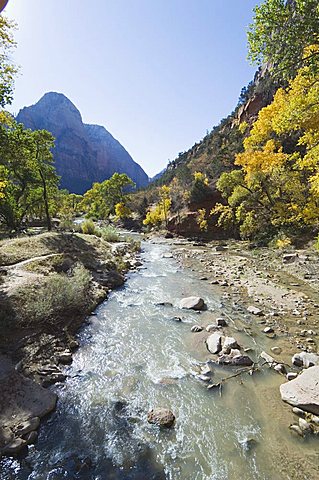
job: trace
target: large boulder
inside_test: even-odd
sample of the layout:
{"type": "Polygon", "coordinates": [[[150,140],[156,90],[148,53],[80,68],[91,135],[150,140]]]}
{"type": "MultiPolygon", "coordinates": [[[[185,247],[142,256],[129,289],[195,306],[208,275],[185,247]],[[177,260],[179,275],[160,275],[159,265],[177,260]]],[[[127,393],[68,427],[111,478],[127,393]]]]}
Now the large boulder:
{"type": "Polygon", "coordinates": [[[158,425],[158,426],[162,427],[169,428],[173,426],[175,422],[175,417],[171,410],[164,408],[160,407],[152,409],[148,412],[147,419],[149,423],[158,425]]]}
{"type": "Polygon", "coordinates": [[[280,390],[282,400],[292,405],[293,406],[314,414],[319,416],[319,366],[313,366],[304,371],[295,379],[281,385],[280,390]]]}
{"type": "Polygon", "coordinates": [[[198,310],[202,310],[205,308],[205,304],[203,299],[201,297],[191,296],[193,297],[188,297],[181,300],[179,304],[180,308],[187,309],[198,310]]]}
{"type": "Polygon", "coordinates": [[[222,335],[220,333],[216,332],[215,332],[207,338],[206,342],[208,350],[213,354],[217,354],[221,351],[222,347],[221,343],[222,339],[222,335]]]}

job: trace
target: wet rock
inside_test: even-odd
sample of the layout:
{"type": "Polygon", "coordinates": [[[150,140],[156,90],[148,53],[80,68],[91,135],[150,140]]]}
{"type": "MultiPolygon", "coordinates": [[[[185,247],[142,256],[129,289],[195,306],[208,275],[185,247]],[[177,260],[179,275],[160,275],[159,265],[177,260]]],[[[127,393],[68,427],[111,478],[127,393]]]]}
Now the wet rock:
{"type": "Polygon", "coordinates": [[[274,346],[276,347],[272,347],[271,350],[275,355],[280,355],[282,353],[282,349],[280,347],[274,346]]]}
{"type": "Polygon", "coordinates": [[[216,332],[215,332],[207,338],[206,342],[208,350],[213,354],[217,354],[221,351],[222,347],[221,345],[222,335],[216,332]]]}
{"type": "Polygon", "coordinates": [[[299,375],[295,372],[288,372],[286,376],[287,380],[289,381],[294,379],[299,375]]]}
{"type": "Polygon", "coordinates": [[[257,307],[253,306],[248,306],[247,311],[248,309],[248,312],[252,314],[257,316],[261,316],[264,315],[263,311],[257,307]]]}
{"type": "Polygon", "coordinates": [[[171,307],[174,305],[170,302],[159,302],[155,304],[156,306],[171,307]]]}
{"type": "Polygon", "coordinates": [[[26,441],[20,438],[15,438],[12,442],[5,446],[3,450],[3,453],[10,456],[10,455],[14,455],[17,454],[22,451],[27,444],[26,441]]]}
{"type": "Polygon", "coordinates": [[[173,316],[171,320],[177,322],[182,322],[182,318],[177,316],[173,316]]]}
{"type": "Polygon", "coordinates": [[[72,339],[69,344],[69,348],[72,350],[74,350],[78,348],[79,346],[79,342],[77,340],[73,339],[72,339]]]}
{"type": "Polygon", "coordinates": [[[159,407],[160,408],[156,408],[149,411],[147,417],[148,422],[152,424],[155,424],[161,427],[169,428],[173,426],[175,422],[175,417],[172,411],[168,409],[159,407]]]}
{"type": "Polygon", "coordinates": [[[227,327],[227,323],[225,319],[221,317],[219,318],[217,318],[216,321],[217,326],[223,327],[227,327]]]}
{"type": "Polygon", "coordinates": [[[250,451],[256,447],[258,443],[254,438],[247,438],[240,442],[240,443],[243,449],[248,452],[249,451],[250,451]]]}
{"type": "Polygon", "coordinates": [[[237,355],[233,357],[230,355],[221,355],[218,360],[218,363],[222,365],[241,366],[251,366],[253,365],[253,361],[248,356],[244,355],[237,355]]]}
{"type": "Polygon", "coordinates": [[[38,433],[36,431],[32,431],[30,432],[24,436],[24,440],[25,440],[27,445],[30,445],[35,443],[36,442],[38,437],[38,433]]]}
{"type": "Polygon", "coordinates": [[[201,374],[208,376],[206,375],[212,375],[213,373],[213,371],[211,367],[207,364],[205,367],[201,368],[201,374]]]}
{"type": "Polygon", "coordinates": [[[262,353],[261,351],[260,357],[266,361],[270,367],[272,367],[277,364],[277,363],[274,358],[270,355],[263,351],[262,353]]]}
{"type": "Polygon", "coordinates": [[[201,375],[198,375],[195,377],[204,382],[209,382],[211,378],[209,375],[199,374],[201,375]]]}
{"type": "Polygon", "coordinates": [[[203,299],[199,297],[194,296],[192,297],[188,297],[181,300],[179,304],[180,308],[187,309],[198,310],[202,310],[205,308],[205,304],[203,299]]]}
{"type": "Polygon", "coordinates": [[[240,348],[235,338],[226,336],[223,342],[223,348],[226,349],[240,349],[240,348]]]}
{"type": "Polygon", "coordinates": [[[195,325],[191,327],[191,332],[195,333],[203,331],[203,327],[198,325],[195,325]]]}
{"type": "Polygon", "coordinates": [[[37,430],[40,424],[40,418],[38,417],[34,417],[18,425],[15,432],[18,436],[22,436],[32,431],[37,430]]]}
{"type": "Polygon", "coordinates": [[[66,350],[58,354],[57,359],[58,357],[58,362],[64,364],[68,364],[72,363],[72,353],[68,350],[66,350]]]}
{"type": "Polygon", "coordinates": [[[313,366],[304,371],[295,379],[281,385],[280,390],[282,400],[292,405],[293,406],[314,414],[319,416],[319,366],[313,366]]]}

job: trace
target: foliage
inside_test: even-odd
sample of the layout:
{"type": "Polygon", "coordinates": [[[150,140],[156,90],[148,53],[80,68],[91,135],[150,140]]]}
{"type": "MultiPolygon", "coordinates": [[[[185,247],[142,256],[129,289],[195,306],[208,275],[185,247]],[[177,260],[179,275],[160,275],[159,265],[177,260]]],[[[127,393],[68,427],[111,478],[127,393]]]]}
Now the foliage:
{"type": "Polygon", "coordinates": [[[87,219],[81,223],[81,230],[83,234],[95,235],[97,232],[96,226],[95,225],[93,221],[89,219],[87,219]]]}
{"type": "Polygon", "coordinates": [[[36,288],[34,286],[26,287],[20,292],[17,295],[22,297],[22,301],[21,314],[22,318],[28,318],[35,322],[44,322],[48,320],[57,320],[60,314],[65,315],[66,311],[71,313],[81,312],[82,308],[87,307],[87,303],[88,293],[90,288],[91,276],[87,270],[82,265],[78,265],[73,269],[72,276],[68,276],[65,274],[52,274],[48,276],[47,280],[36,288]]]}
{"type": "Polygon", "coordinates": [[[157,204],[147,212],[145,219],[143,220],[143,224],[147,226],[147,225],[152,226],[159,226],[164,222],[167,229],[168,223],[168,215],[171,207],[170,188],[164,184],[159,190],[159,200],[157,204]]]}
{"type": "Polygon", "coordinates": [[[116,229],[114,227],[110,226],[107,226],[99,229],[99,236],[101,236],[103,240],[104,240],[111,243],[120,241],[120,236],[116,229]]]}
{"type": "Polygon", "coordinates": [[[0,178],[1,186],[0,219],[10,230],[17,230],[29,216],[38,217],[46,216],[49,230],[51,227],[50,215],[53,207],[52,200],[57,189],[59,179],[55,171],[51,150],[54,144],[52,135],[44,130],[32,131],[25,128],[11,119],[10,124],[0,124],[0,178]]]}
{"type": "Polygon", "coordinates": [[[118,202],[115,206],[115,214],[117,219],[123,219],[128,218],[130,217],[132,212],[128,206],[126,206],[124,202],[118,202]]]}
{"type": "Polygon", "coordinates": [[[252,62],[259,65],[266,63],[270,65],[275,74],[288,78],[293,78],[300,66],[318,65],[318,51],[309,51],[307,55],[303,55],[305,47],[318,43],[319,39],[319,5],[317,0],[264,0],[261,4],[256,6],[254,10],[255,14],[253,23],[250,26],[248,33],[249,53],[249,57],[252,62]]]}
{"type": "Polygon", "coordinates": [[[13,97],[14,79],[18,71],[16,66],[10,61],[10,54],[12,50],[16,45],[12,33],[16,26],[14,22],[10,21],[4,16],[0,14],[0,107],[3,108],[8,104],[12,104],[13,97]]]}
{"type": "Polygon", "coordinates": [[[222,213],[220,224],[233,218],[240,227],[241,236],[249,238],[267,234],[272,235],[279,231],[287,232],[296,231],[319,226],[319,204],[318,200],[319,186],[319,76],[310,66],[300,69],[295,79],[291,81],[288,89],[278,89],[272,103],[260,111],[248,137],[244,141],[244,152],[237,155],[235,164],[242,169],[222,174],[216,185],[228,202],[227,206],[218,205],[213,213],[222,213]]]}
{"type": "Polygon", "coordinates": [[[125,203],[125,196],[126,198],[125,190],[130,186],[134,186],[134,182],[125,174],[114,173],[111,178],[100,183],[94,183],[91,189],[86,192],[81,203],[83,210],[87,212],[88,216],[100,219],[106,219],[110,214],[114,214],[116,204],[121,203],[125,203]]]}
{"type": "Polygon", "coordinates": [[[201,231],[206,232],[207,232],[208,226],[208,222],[206,218],[206,209],[204,208],[200,209],[198,209],[197,224],[198,224],[201,231]]]}
{"type": "Polygon", "coordinates": [[[209,189],[209,184],[207,176],[203,173],[201,172],[195,171],[193,175],[194,179],[190,190],[190,202],[195,203],[197,203],[201,201],[206,198],[210,190],[209,189]]]}

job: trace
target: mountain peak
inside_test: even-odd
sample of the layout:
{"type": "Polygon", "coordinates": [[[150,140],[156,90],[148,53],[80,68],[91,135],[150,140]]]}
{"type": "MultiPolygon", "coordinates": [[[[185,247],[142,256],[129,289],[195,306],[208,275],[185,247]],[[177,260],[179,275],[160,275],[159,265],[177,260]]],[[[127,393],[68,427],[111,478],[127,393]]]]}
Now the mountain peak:
{"type": "Polygon", "coordinates": [[[82,122],[81,114],[75,106],[64,94],[56,92],[46,92],[36,104],[21,109],[17,117],[17,121],[32,129],[45,129],[51,132],[56,139],[53,153],[57,172],[61,177],[61,186],[75,193],[83,193],[92,186],[92,182],[100,182],[110,177],[116,172],[125,173],[140,187],[147,185],[148,177],[142,168],[136,163],[125,149],[103,126],[95,125],[87,125],[82,122]]]}

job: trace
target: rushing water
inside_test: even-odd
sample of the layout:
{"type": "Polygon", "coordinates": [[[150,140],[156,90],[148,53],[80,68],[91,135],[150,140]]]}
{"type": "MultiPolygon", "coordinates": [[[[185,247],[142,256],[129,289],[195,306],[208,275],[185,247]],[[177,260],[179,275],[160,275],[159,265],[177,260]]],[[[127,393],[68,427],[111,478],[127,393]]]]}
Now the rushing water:
{"type": "MultiPolygon", "coordinates": [[[[171,247],[165,244],[147,244],[143,245],[143,266],[137,273],[131,273],[124,287],[112,293],[109,299],[99,307],[79,336],[81,346],[74,356],[73,364],[66,370],[69,376],[65,385],[55,386],[60,398],[57,411],[42,425],[37,445],[30,448],[28,456],[23,461],[7,460],[2,464],[4,480],[114,479],[222,480],[244,480],[315,479],[298,470],[299,460],[291,466],[288,456],[296,456],[300,449],[300,441],[292,438],[287,428],[289,419],[288,409],[280,402],[278,390],[282,378],[273,372],[263,371],[251,377],[247,375],[228,380],[221,396],[218,390],[208,391],[195,375],[196,363],[209,359],[209,353],[198,352],[194,340],[197,334],[190,334],[190,326],[213,314],[219,316],[225,309],[211,285],[195,278],[192,272],[181,268],[169,254],[171,247]],[[177,419],[175,428],[164,431],[147,423],[146,416],[150,408],[162,406],[172,409],[177,419]],[[201,313],[182,311],[176,307],[155,305],[160,302],[171,302],[174,306],[183,296],[202,295],[208,306],[208,311],[201,313]],[[284,475],[276,462],[287,465],[284,475]],[[182,317],[182,322],[174,321],[175,316],[182,317]]],[[[245,346],[254,348],[254,359],[262,346],[256,346],[253,337],[245,334],[240,321],[230,332],[245,346]]],[[[311,441],[306,446],[313,462],[319,461],[311,441]]],[[[232,370],[216,370],[216,379],[230,375],[232,370]]]]}

